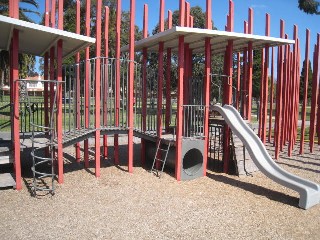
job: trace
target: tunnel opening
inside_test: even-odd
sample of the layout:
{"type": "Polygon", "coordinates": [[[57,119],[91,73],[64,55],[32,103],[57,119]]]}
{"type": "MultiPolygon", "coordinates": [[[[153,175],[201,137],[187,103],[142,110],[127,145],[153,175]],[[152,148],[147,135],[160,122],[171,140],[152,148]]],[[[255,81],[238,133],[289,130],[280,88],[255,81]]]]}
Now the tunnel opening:
{"type": "Polygon", "coordinates": [[[192,176],[196,174],[201,168],[202,170],[203,160],[203,156],[202,152],[198,149],[197,148],[193,148],[193,149],[188,150],[188,152],[184,155],[182,163],[183,170],[187,175],[192,176]]]}

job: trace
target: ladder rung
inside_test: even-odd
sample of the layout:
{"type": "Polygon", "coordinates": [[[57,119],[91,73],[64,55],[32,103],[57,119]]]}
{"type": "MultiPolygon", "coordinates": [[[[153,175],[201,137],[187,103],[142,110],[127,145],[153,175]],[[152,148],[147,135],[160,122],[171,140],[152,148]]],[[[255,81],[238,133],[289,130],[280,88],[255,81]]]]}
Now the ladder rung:
{"type": "Polygon", "coordinates": [[[164,151],[167,152],[169,150],[160,148],[158,150],[164,151]]]}
{"type": "Polygon", "coordinates": [[[156,158],[156,160],[163,162],[164,162],[164,160],[156,158]]]}

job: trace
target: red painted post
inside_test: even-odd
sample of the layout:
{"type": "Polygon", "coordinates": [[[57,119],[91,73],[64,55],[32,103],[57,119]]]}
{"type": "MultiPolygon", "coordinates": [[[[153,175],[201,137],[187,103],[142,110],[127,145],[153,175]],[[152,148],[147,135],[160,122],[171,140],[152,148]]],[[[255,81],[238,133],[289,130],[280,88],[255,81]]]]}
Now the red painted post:
{"type": "MultiPolygon", "coordinates": [[[[276,126],[275,141],[275,159],[279,159],[280,142],[282,127],[281,129],[282,119],[282,97],[283,77],[283,66],[284,52],[284,48],[285,47],[281,46],[278,49],[278,72],[277,93],[277,100],[276,117],[275,122],[276,126]]],[[[284,39],[284,21],[280,19],[280,37],[284,39]]]]}
{"type": "MultiPolygon", "coordinates": [[[[58,170],[58,183],[62,184],[64,180],[63,173],[63,158],[62,137],[62,131],[63,133],[62,124],[62,117],[63,119],[62,112],[62,84],[58,84],[56,87],[57,95],[56,103],[57,103],[56,121],[57,141],[57,150],[58,170]]],[[[63,42],[62,40],[58,40],[57,45],[57,81],[61,83],[62,81],[62,58],[63,42]]]]}
{"type": "Polygon", "coordinates": [[[9,17],[17,19],[19,19],[19,0],[9,0],[9,17]]]}
{"type": "Polygon", "coordinates": [[[100,177],[100,160],[101,156],[100,145],[100,139],[101,117],[101,113],[100,115],[101,107],[101,94],[100,90],[101,86],[101,30],[102,4],[101,0],[96,1],[96,44],[95,55],[96,59],[95,70],[95,130],[95,175],[96,177],[100,177]]]}
{"type": "Polygon", "coordinates": [[[12,78],[13,93],[14,109],[14,116],[13,120],[14,126],[13,133],[14,139],[13,137],[14,149],[14,168],[16,180],[16,189],[21,191],[22,187],[21,176],[20,144],[20,140],[19,113],[19,93],[18,82],[13,82],[19,79],[19,60],[18,62],[19,56],[18,57],[19,47],[19,31],[16,29],[13,30],[12,43],[11,42],[12,46],[11,45],[12,50],[11,54],[12,62],[11,66],[12,78]]]}
{"type": "MultiPolygon", "coordinates": [[[[242,102],[241,100],[242,106],[241,105],[242,110],[242,115],[244,119],[248,119],[247,109],[248,97],[248,48],[244,48],[243,55],[243,77],[241,94],[242,96],[242,102]]],[[[244,21],[244,33],[247,34],[248,34],[248,22],[246,21],[244,21]]]]}
{"type": "Polygon", "coordinates": [[[185,25],[185,0],[179,0],[179,25],[182,27],[186,26],[185,25]]]}
{"type": "Polygon", "coordinates": [[[49,26],[49,6],[50,8],[49,0],[45,0],[45,26],[49,26]]]}
{"type": "Polygon", "coordinates": [[[319,73],[320,53],[320,34],[317,34],[317,42],[315,51],[314,64],[313,72],[312,91],[312,100],[310,118],[310,145],[310,152],[313,152],[314,142],[315,130],[316,114],[318,98],[318,91],[319,85],[318,81],[319,77],[319,73]]]}
{"type": "MultiPolygon", "coordinates": [[[[143,85],[142,83],[143,88],[142,93],[142,131],[145,132],[146,130],[146,126],[147,106],[147,59],[148,57],[147,52],[147,48],[143,48],[143,54],[142,73],[142,77],[143,85]]],[[[148,36],[148,5],[144,3],[144,7],[143,28],[143,38],[147,38],[148,36]]],[[[141,164],[144,165],[146,160],[146,144],[144,139],[141,139],[141,164]]]]}
{"type": "MultiPolygon", "coordinates": [[[[184,91],[183,87],[184,81],[184,68],[185,64],[184,61],[185,55],[184,48],[185,50],[184,43],[184,36],[179,36],[178,57],[178,77],[177,92],[178,90],[177,99],[177,114],[176,139],[176,143],[175,176],[178,181],[182,180],[181,179],[181,174],[182,154],[182,141],[183,111],[183,107],[184,91]]],[[[179,24],[181,27],[185,26],[185,18],[184,20],[185,12],[185,0],[179,0],[179,24]]]]}
{"type": "MultiPolygon", "coordinates": [[[[45,82],[44,85],[44,122],[46,127],[50,126],[49,125],[49,87],[48,82],[45,82]]],[[[49,79],[48,73],[49,63],[49,55],[47,51],[44,56],[44,78],[45,80],[49,79]]],[[[50,1],[46,0],[45,5],[45,26],[49,26],[49,2],[50,1]]],[[[46,148],[45,151],[45,156],[48,157],[49,155],[49,148],[46,148]]]]}
{"type": "Polygon", "coordinates": [[[262,134],[262,127],[263,129],[262,122],[263,122],[262,118],[264,98],[264,90],[265,86],[264,85],[264,76],[265,52],[263,48],[261,51],[261,66],[260,64],[261,71],[260,88],[260,97],[259,114],[259,119],[258,135],[263,143],[262,134]]]}
{"type": "Polygon", "coordinates": [[[194,17],[192,16],[190,16],[190,21],[189,19],[190,23],[190,28],[193,28],[194,26],[194,17]]]}
{"type": "MultiPolygon", "coordinates": [[[[269,65],[269,47],[268,43],[265,47],[265,52],[264,69],[263,74],[264,72],[263,79],[263,103],[261,103],[263,112],[262,113],[262,141],[265,145],[266,139],[266,133],[267,117],[268,113],[267,109],[268,103],[268,89],[269,65]]],[[[270,36],[270,15],[268,14],[266,14],[266,21],[265,34],[266,36],[270,36]]],[[[270,128],[269,131],[271,130],[270,128]]]]}
{"type": "MultiPolygon", "coordinates": [[[[182,135],[183,113],[183,91],[184,69],[184,36],[179,36],[178,62],[178,86],[177,107],[177,116],[176,137],[176,150],[175,171],[175,176],[178,181],[182,180],[181,179],[181,172],[182,150],[182,135]]],[[[180,0],[180,3],[184,1],[180,0]]],[[[180,19],[180,25],[181,23],[181,17],[180,19]]]]}
{"type": "MultiPolygon", "coordinates": [[[[171,119],[171,109],[172,111],[171,102],[171,68],[172,52],[170,48],[167,48],[167,53],[166,72],[166,112],[165,123],[165,127],[167,134],[169,131],[169,127],[171,119]]],[[[168,14],[168,29],[171,29],[172,27],[172,13],[169,9],[168,14]]]]}
{"type": "MultiPolygon", "coordinates": [[[[76,77],[76,122],[76,128],[79,129],[81,128],[81,116],[80,110],[81,112],[81,105],[80,107],[81,102],[80,97],[81,99],[80,92],[81,91],[80,84],[80,67],[78,64],[77,68],[76,77]]],[[[76,2],[76,33],[79,34],[80,34],[80,1],[78,0],[76,2]]],[[[80,143],[76,143],[75,146],[75,147],[76,160],[79,164],[81,156],[80,155],[80,143]]],[[[78,63],[80,62],[80,54],[78,51],[75,56],[75,62],[78,63]]]]}
{"type": "Polygon", "coordinates": [[[271,65],[271,78],[270,93],[269,116],[269,129],[268,140],[269,144],[271,142],[272,134],[272,126],[273,110],[273,106],[274,90],[273,92],[274,84],[274,49],[272,46],[271,65]]]}
{"type": "Polygon", "coordinates": [[[56,0],[52,0],[51,3],[51,26],[52,28],[56,28],[56,0]]]}
{"type": "MultiPolygon", "coordinates": [[[[210,38],[206,38],[205,41],[205,68],[204,89],[204,102],[206,107],[205,111],[204,120],[204,130],[205,142],[204,146],[203,167],[204,165],[203,172],[203,176],[206,176],[207,166],[208,156],[209,134],[209,115],[210,93],[210,85],[211,63],[211,45],[210,38]]],[[[211,0],[207,0],[206,3],[206,28],[210,30],[212,29],[212,7],[211,0]]]]}
{"type": "Polygon", "coordinates": [[[295,131],[295,125],[297,120],[298,112],[296,108],[297,104],[298,104],[297,99],[298,98],[299,100],[299,91],[297,94],[298,81],[299,83],[300,79],[297,79],[297,69],[298,49],[298,29],[297,25],[294,25],[294,37],[295,43],[293,47],[293,51],[292,72],[292,99],[291,106],[292,104],[291,111],[291,115],[292,113],[290,120],[291,121],[290,126],[289,147],[288,145],[288,156],[291,157],[292,155],[292,151],[294,146],[295,140],[294,141],[295,131]]]}
{"type": "MultiPolygon", "coordinates": [[[[252,90],[253,68],[253,47],[252,42],[249,42],[248,45],[248,82],[247,80],[248,85],[247,86],[248,90],[247,95],[248,95],[247,106],[247,118],[249,122],[251,122],[251,118],[252,102],[252,90]]],[[[249,8],[248,27],[248,32],[249,34],[253,34],[253,9],[251,8],[249,8]]]]}
{"type": "MultiPolygon", "coordinates": [[[[120,114],[120,52],[121,42],[120,44],[121,38],[121,0],[117,0],[116,21],[116,71],[116,82],[115,87],[116,91],[115,96],[116,105],[115,122],[115,126],[119,128],[120,118],[119,120],[120,114]]],[[[114,162],[117,166],[119,163],[119,138],[118,134],[114,134],[114,162]]]]}
{"type": "MultiPolygon", "coordinates": [[[[157,91],[158,89],[157,96],[157,138],[158,136],[157,142],[157,146],[162,136],[162,110],[163,90],[163,81],[164,75],[163,71],[164,55],[164,42],[160,42],[159,44],[158,59],[158,82],[157,91]]],[[[164,0],[160,0],[159,17],[159,32],[163,32],[164,30],[164,0]]],[[[160,161],[157,161],[156,164],[157,169],[159,169],[160,165],[160,161]]],[[[161,154],[159,151],[158,154],[157,158],[161,160],[161,154]]]]}
{"type": "Polygon", "coordinates": [[[63,1],[65,0],[58,0],[58,29],[62,30],[63,28],[63,1]]]}
{"type": "Polygon", "coordinates": [[[186,2],[185,7],[186,7],[185,14],[185,25],[186,27],[190,27],[190,3],[188,2],[186,2]]]}
{"type": "MultiPolygon", "coordinates": [[[[87,129],[89,128],[90,114],[89,110],[90,102],[90,60],[89,62],[90,54],[90,49],[88,46],[85,50],[85,88],[84,86],[85,94],[85,128],[87,129]]],[[[85,17],[86,15],[85,32],[86,36],[90,36],[91,18],[90,14],[91,10],[91,2],[90,0],[86,0],[86,10],[85,17]]],[[[87,168],[89,167],[89,142],[88,140],[84,140],[84,167],[87,168]]]]}
{"type": "MultiPolygon", "coordinates": [[[[225,95],[224,100],[224,104],[231,104],[232,102],[232,86],[233,64],[233,40],[229,40],[226,52],[226,66],[225,66],[227,78],[224,84],[224,90],[223,90],[225,95]]],[[[223,164],[224,173],[228,173],[229,169],[230,157],[230,147],[229,149],[230,141],[230,137],[231,131],[229,127],[225,124],[224,136],[223,143],[223,150],[224,166],[223,164]]],[[[234,6],[233,1],[229,0],[229,13],[227,29],[229,31],[233,31],[234,13],[234,6]]]]}
{"type": "Polygon", "coordinates": [[[134,124],[133,126],[134,118],[133,103],[134,75],[134,46],[135,34],[134,36],[135,28],[135,0],[130,0],[130,26],[129,47],[129,60],[130,58],[129,67],[129,86],[128,84],[129,91],[129,95],[128,102],[129,106],[128,117],[129,121],[128,142],[128,172],[131,173],[133,172],[133,130],[134,124]]]}
{"type": "MultiPolygon", "coordinates": [[[[107,122],[107,118],[108,106],[107,108],[108,94],[109,88],[107,79],[109,78],[108,76],[108,72],[109,54],[109,44],[108,46],[109,38],[109,7],[105,5],[105,22],[104,27],[105,25],[104,32],[104,55],[105,59],[104,64],[105,69],[105,74],[104,79],[105,77],[104,84],[105,84],[104,91],[105,91],[103,95],[104,96],[103,103],[103,122],[104,126],[106,127],[108,123],[107,122]]],[[[108,151],[107,135],[103,135],[103,154],[104,158],[107,158],[108,152],[108,151]]]]}
{"type": "Polygon", "coordinates": [[[237,80],[236,97],[236,109],[238,109],[239,111],[240,105],[239,107],[240,102],[241,86],[241,56],[239,51],[237,54],[237,80]]]}

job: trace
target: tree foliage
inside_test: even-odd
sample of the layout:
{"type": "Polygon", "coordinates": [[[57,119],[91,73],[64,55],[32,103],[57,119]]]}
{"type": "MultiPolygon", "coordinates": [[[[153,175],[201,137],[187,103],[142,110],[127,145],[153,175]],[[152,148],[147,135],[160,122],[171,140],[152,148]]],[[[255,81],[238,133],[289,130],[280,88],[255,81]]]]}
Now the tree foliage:
{"type": "Polygon", "coordinates": [[[313,14],[320,15],[320,11],[318,10],[320,5],[320,2],[315,0],[299,0],[298,2],[298,6],[300,10],[304,11],[305,13],[313,15],[313,14]]]}
{"type": "MultiPolygon", "coordinates": [[[[307,96],[308,102],[311,102],[312,88],[312,78],[313,74],[311,66],[311,61],[309,60],[308,78],[308,85],[307,96]]],[[[304,85],[305,87],[304,77],[306,72],[305,65],[305,61],[303,61],[303,65],[301,73],[300,82],[300,87],[299,91],[300,95],[300,101],[303,101],[304,97],[304,85]]]]}

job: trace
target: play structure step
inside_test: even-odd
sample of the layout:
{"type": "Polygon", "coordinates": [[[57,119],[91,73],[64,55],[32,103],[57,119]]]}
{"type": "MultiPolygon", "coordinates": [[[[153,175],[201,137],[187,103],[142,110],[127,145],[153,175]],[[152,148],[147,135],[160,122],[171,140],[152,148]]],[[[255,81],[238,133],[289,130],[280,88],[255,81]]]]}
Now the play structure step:
{"type": "Polygon", "coordinates": [[[154,160],[150,171],[151,173],[155,173],[159,178],[160,176],[160,172],[163,172],[164,167],[167,159],[168,153],[170,149],[171,143],[169,142],[166,149],[161,147],[162,142],[166,140],[164,139],[160,139],[158,143],[154,158],[154,160]],[[157,160],[158,162],[162,162],[162,165],[161,170],[158,170],[156,164],[157,160]],[[158,158],[158,154],[161,152],[165,155],[160,156],[164,158],[162,159],[158,158]]]}
{"type": "Polygon", "coordinates": [[[4,173],[0,174],[0,188],[14,187],[14,188],[16,187],[16,183],[11,173],[4,173]]]}

